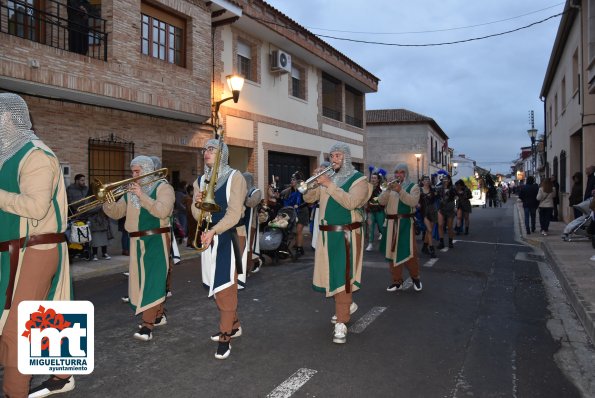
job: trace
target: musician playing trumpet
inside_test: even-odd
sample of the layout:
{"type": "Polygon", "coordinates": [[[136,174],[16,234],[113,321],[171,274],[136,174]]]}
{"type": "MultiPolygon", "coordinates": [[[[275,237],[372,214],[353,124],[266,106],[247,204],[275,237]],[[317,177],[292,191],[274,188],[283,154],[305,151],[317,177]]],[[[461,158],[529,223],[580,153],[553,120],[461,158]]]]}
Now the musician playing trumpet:
{"type": "Polygon", "coordinates": [[[319,200],[320,222],[319,228],[320,232],[317,239],[313,280],[313,289],[325,293],[327,297],[334,297],[336,315],[330,320],[335,324],[332,342],[340,344],[346,343],[347,331],[346,324],[357,307],[352,305],[352,292],[360,289],[364,240],[364,214],[363,207],[372,192],[372,187],[364,175],[356,170],[352,164],[350,147],[343,143],[337,143],[330,148],[330,159],[334,172],[331,176],[322,173],[316,180],[319,185],[315,188],[308,189],[304,195],[304,200],[310,204],[319,200]]]}
{"type": "Polygon", "coordinates": [[[381,246],[385,246],[385,257],[388,262],[392,277],[392,282],[386,290],[391,292],[403,289],[402,267],[406,266],[410,274],[416,291],[422,291],[422,286],[419,274],[419,263],[416,246],[414,227],[415,208],[419,202],[420,192],[419,186],[409,180],[409,172],[407,164],[399,163],[395,168],[395,179],[390,182],[378,199],[379,204],[385,206],[386,220],[385,219],[386,229],[383,235],[381,246]]]}
{"type": "MultiPolygon", "coordinates": [[[[241,336],[242,330],[237,313],[238,296],[238,283],[245,284],[246,274],[245,263],[241,260],[245,256],[246,236],[244,225],[238,225],[244,211],[244,201],[246,197],[247,189],[246,181],[242,174],[228,165],[229,149],[225,143],[221,143],[216,139],[210,139],[206,144],[203,154],[205,169],[205,173],[194,182],[195,204],[199,205],[203,200],[204,192],[211,178],[216,178],[215,199],[216,204],[220,206],[220,211],[211,213],[212,220],[209,229],[201,232],[201,245],[207,249],[201,253],[202,277],[203,283],[208,289],[208,297],[214,296],[220,316],[219,331],[211,336],[211,340],[219,343],[215,355],[216,359],[225,359],[230,355],[231,349],[230,339],[241,336]],[[222,148],[217,175],[212,175],[218,148],[222,148]]],[[[192,209],[193,216],[200,224],[199,215],[200,211],[197,206],[193,204],[192,209]]]]}
{"type": "MultiPolygon", "coordinates": [[[[115,219],[126,217],[124,228],[129,232],[130,242],[129,283],[129,296],[130,304],[137,315],[142,313],[142,323],[133,336],[137,340],[148,341],[153,338],[153,330],[155,326],[161,326],[167,323],[164,306],[166,295],[166,282],[170,263],[171,231],[170,218],[173,211],[175,196],[172,186],[163,178],[147,183],[154,177],[148,176],[129,184],[127,193],[114,203],[107,202],[103,204],[103,210],[108,217],[115,219]]],[[[130,167],[134,178],[153,172],[156,168],[153,160],[147,156],[138,156],[131,161],[130,167]]]]}

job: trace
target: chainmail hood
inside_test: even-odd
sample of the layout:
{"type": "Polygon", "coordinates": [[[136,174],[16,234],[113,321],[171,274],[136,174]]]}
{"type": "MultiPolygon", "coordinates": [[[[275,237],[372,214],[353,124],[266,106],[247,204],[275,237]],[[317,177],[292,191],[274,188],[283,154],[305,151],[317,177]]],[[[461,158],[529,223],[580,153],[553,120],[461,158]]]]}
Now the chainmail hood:
{"type": "Polygon", "coordinates": [[[343,163],[340,168],[340,169],[330,176],[332,182],[339,187],[340,187],[350,178],[357,172],[352,164],[352,160],[350,147],[346,144],[338,142],[331,147],[328,154],[335,152],[342,152],[344,156],[343,157],[343,163]]]}
{"type": "Polygon", "coordinates": [[[405,176],[404,181],[401,181],[401,185],[406,186],[411,182],[409,177],[409,169],[407,164],[403,162],[401,162],[397,164],[394,169],[395,173],[398,170],[404,170],[405,172],[405,176]]]}
{"type": "Polygon", "coordinates": [[[39,139],[34,133],[31,128],[32,127],[26,102],[18,95],[10,93],[0,93],[0,170],[6,161],[16,154],[24,145],[33,140],[39,139]]]}
{"type": "MultiPolygon", "coordinates": [[[[222,143],[222,151],[220,159],[217,182],[216,184],[215,191],[222,187],[224,183],[227,179],[233,170],[228,164],[229,158],[229,151],[228,146],[224,143],[222,143]]],[[[211,139],[206,142],[205,148],[213,147],[218,149],[219,145],[219,139],[211,139]]],[[[207,180],[210,180],[212,168],[205,164],[205,176],[207,180]]]]}
{"type": "Polygon", "coordinates": [[[247,187],[247,192],[251,192],[250,191],[254,186],[254,178],[251,172],[245,172],[241,174],[243,175],[243,176],[246,181],[247,187]]]}
{"type": "MultiPolygon", "coordinates": [[[[149,173],[155,170],[155,163],[151,157],[141,155],[134,158],[130,163],[130,167],[137,166],[141,167],[141,175],[149,173]]],[[[147,184],[145,183],[155,176],[148,176],[136,181],[143,186],[141,188],[145,194],[150,195],[158,184],[160,180],[147,184]]],[[[130,192],[130,198],[131,202],[135,208],[140,209],[140,200],[138,196],[130,192]]]]}

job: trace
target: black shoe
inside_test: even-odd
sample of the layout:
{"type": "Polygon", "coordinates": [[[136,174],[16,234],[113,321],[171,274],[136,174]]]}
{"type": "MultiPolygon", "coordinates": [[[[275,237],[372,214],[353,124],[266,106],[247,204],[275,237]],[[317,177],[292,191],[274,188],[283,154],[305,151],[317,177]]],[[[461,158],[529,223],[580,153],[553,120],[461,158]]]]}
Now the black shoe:
{"type": "Polygon", "coordinates": [[[422,291],[422,284],[420,280],[421,279],[417,279],[411,278],[413,283],[414,290],[420,292],[418,291],[422,291]]]}
{"type": "MultiPolygon", "coordinates": [[[[236,329],[232,329],[232,331],[230,337],[232,338],[236,338],[241,336],[242,334],[242,330],[241,325],[240,327],[236,329]]],[[[218,342],[220,341],[219,337],[223,334],[220,332],[214,334],[210,337],[212,341],[218,342]]]]}
{"type": "Polygon", "coordinates": [[[467,235],[469,234],[469,228],[467,227],[466,226],[464,234],[467,235]]]}
{"type": "Polygon", "coordinates": [[[215,358],[220,359],[225,359],[230,355],[231,349],[230,341],[226,341],[228,342],[219,342],[218,348],[215,354],[215,358]]]}
{"type": "Polygon", "coordinates": [[[429,246],[429,253],[431,258],[436,258],[435,250],[433,246],[429,246]]]}
{"type": "Polygon", "coordinates": [[[296,255],[300,256],[304,255],[304,251],[303,247],[296,247],[295,249],[296,255]]]}
{"type": "Polygon", "coordinates": [[[139,340],[144,341],[148,341],[152,339],[152,330],[145,326],[143,326],[140,330],[133,335],[133,337],[139,340]]]}
{"type": "Polygon", "coordinates": [[[449,239],[448,247],[450,248],[454,248],[453,240],[451,239],[449,239]]]}
{"type": "Polygon", "coordinates": [[[61,379],[55,376],[51,376],[50,378],[45,381],[40,385],[34,388],[29,391],[29,397],[35,398],[44,397],[51,395],[56,394],[72,391],[75,387],[75,382],[73,376],[71,376],[65,379],[61,379]]]}
{"type": "Polygon", "coordinates": [[[393,283],[388,287],[385,289],[389,292],[393,292],[399,290],[403,290],[402,284],[398,283],[393,283]]]}
{"type": "Polygon", "coordinates": [[[439,250],[445,248],[444,240],[442,239],[441,238],[438,246],[438,248],[439,250]]]}
{"type": "Polygon", "coordinates": [[[429,254],[430,253],[428,249],[428,245],[424,243],[422,248],[421,252],[425,254],[429,254]]]}

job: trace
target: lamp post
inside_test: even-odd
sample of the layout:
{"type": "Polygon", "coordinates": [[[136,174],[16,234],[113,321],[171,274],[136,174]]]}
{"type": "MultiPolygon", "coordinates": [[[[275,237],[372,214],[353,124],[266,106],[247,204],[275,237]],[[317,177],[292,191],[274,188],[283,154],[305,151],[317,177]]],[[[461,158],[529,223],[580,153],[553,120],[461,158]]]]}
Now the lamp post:
{"type": "Polygon", "coordinates": [[[219,134],[218,130],[220,126],[219,117],[219,110],[221,105],[225,102],[233,99],[234,104],[238,102],[240,93],[244,83],[244,76],[233,74],[226,76],[227,83],[232,93],[232,96],[224,98],[221,100],[214,103],[212,107],[212,111],[213,113],[211,117],[212,125],[215,131],[216,136],[215,138],[219,139],[219,134]]]}
{"type": "Polygon", "coordinates": [[[420,161],[422,154],[418,153],[415,154],[415,155],[417,163],[417,180],[419,183],[420,177],[420,161]]]}

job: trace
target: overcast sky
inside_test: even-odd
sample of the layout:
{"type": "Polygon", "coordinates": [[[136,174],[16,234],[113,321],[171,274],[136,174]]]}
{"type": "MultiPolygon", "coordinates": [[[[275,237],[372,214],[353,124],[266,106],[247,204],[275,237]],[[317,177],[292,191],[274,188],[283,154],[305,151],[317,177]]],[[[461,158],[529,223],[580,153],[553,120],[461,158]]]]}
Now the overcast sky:
{"type": "MultiPolygon", "coordinates": [[[[367,109],[383,109],[404,108],[433,118],[449,137],[449,146],[494,172],[510,172],[509,162],[518,157],[521,147],[531,145],[526,131],[529,127],[529,110],[535,110],[535,128],[543,132],[543,105],[539,96],[560,18],[556,17],[523,30],[491,38],[452,45],[424,47],[403,47],[358,43],[327,38],[323,39],[380,79],[378,92],[367,96],[367,109]]],[[[376,42],[407,44],[421,44],[459,41],[504,32],[522,27],[562,12],[565,2],[558,0],[484,0],[480,1],[458,0],[427,0],[417,1],[395,0],[264,0],[315,34],[376,42]]]]}

